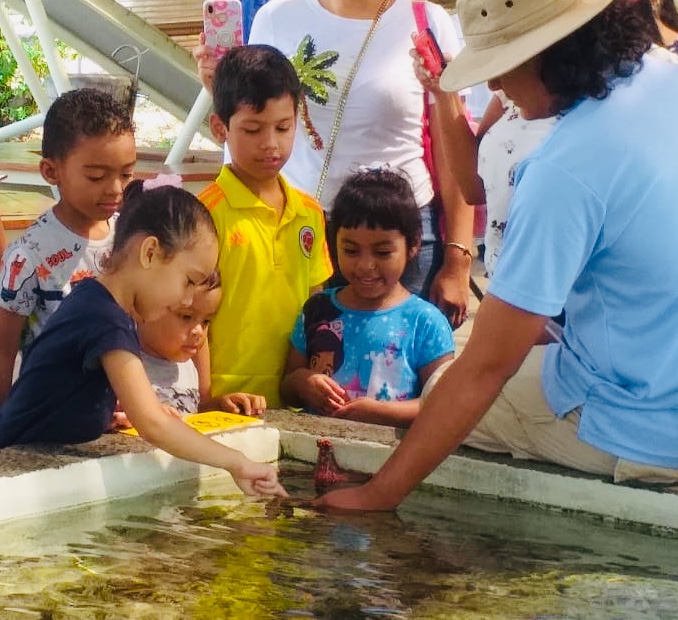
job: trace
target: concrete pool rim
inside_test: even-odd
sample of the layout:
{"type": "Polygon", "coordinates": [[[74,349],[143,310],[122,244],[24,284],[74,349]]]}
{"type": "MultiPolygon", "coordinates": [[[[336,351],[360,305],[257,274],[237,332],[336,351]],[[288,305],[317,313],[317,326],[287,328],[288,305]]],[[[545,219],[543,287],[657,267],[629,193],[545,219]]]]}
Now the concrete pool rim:
{"type": "MultiPolygon", "coordinates": [[[[179,460],[137,439],[119,436],[106,436],[92,444],[58,448],[23,447],[5,448],[0,453],[0,522],[4,522],[137,495],[186,480],[199,479],[221,474],[220,470],[179,460]]],[[[591,516],[611,524],[639,528],[654,534],[678,536],[678,496],[675,489],[650,485],[635,486],[614,484],[606,478],[582,474],[557,466],[524,461],[462,449],[445,460],[424,482],[437,487],[591,516]]],[[[272,462],[282,458],[314,463],[317,453],[316,441],[319,436],[329,437],[333,442],[340,467],[373,474],[389,456],[403,434],[399,429],[324,418],[282,410],[270,410],[264,422],[236,428],[216,436],[218,441],[241,450],[255,460],[272,462]]]]}

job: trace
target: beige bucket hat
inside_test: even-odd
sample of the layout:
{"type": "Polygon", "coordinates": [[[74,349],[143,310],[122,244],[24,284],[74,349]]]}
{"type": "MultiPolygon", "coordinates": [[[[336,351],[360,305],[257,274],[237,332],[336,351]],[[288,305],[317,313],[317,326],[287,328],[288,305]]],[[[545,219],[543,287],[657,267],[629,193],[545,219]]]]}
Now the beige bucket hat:
{"type": "Polygon", "coordinates": [[[454,91],[495,78],[515,68],[575,31],[611,4],[612,0],[458,0],[457,9],[466,45],[448,65],[441,76],[440,84],[444,90],[454,91]]]}

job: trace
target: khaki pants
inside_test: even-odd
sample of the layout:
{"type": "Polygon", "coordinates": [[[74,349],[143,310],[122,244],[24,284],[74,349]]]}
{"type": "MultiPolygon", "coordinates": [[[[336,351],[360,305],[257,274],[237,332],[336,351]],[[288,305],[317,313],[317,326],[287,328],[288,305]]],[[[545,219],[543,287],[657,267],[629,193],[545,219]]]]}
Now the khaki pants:
{"type": "MultiPolygon", "coordinates": [[[[525,360],[518,372],[507,382],[496,400],[472,432],[468,435],[462,444],[488,452],[509,453],[516,458],[551,462],[590,473],[613,476],[616,482],[633,479],[649,482],[674,483],[678,481],[678,470],[660,468],[631,462],[606,453],[580,440],[577,436],[580,415],[578,411],[572,411],[563,418],[556,417],[547,404],[541,386],[541,369],[545,346],[535,346],[525,360]]],[[[435,383],[443,372],[442,368],[436,371],[426,386],[425,395],[435,383]]]]}

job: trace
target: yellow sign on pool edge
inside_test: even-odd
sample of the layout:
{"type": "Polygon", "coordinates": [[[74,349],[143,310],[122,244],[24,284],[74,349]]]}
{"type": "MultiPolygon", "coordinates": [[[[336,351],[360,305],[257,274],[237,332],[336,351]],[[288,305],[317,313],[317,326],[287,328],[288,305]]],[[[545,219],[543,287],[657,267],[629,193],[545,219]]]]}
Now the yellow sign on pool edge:
{"type": "MultiPolygon", "coordinates": [[[[219,411],[210,411],[189,415],[182,419],[189,426],[202,434],[211,434],[246,424],[261,422],[259,418],[230,413],[219,411]]],[[[138,436],[138,432],[133,428],[119,430],[118,432],[129,435],[138,436]]]]}

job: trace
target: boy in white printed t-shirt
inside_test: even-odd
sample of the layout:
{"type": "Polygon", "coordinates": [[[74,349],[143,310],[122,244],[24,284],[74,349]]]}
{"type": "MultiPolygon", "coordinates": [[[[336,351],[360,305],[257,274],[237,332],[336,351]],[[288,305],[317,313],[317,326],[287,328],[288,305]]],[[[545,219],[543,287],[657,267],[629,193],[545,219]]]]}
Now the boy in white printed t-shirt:
{"type": "Polygon", "coordinates": [[[67,92],[55,100],[45,118],[40,171],[44,179],[59,190],[60,200],[36,220],[21,237],[7,247],[0,263],[0,405],[9,392],[18,351],[28,345],[42,330],[48,319],[77,282],[100,272],[101,261],[112,247],[115,217],[122,199],[123,190],[131,179],[136,161],[134,126],[127,109],[107,94],[93,89],[82,89],[67,92]]]}

